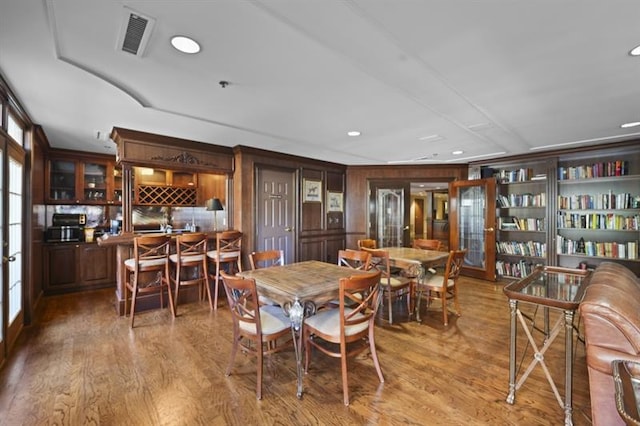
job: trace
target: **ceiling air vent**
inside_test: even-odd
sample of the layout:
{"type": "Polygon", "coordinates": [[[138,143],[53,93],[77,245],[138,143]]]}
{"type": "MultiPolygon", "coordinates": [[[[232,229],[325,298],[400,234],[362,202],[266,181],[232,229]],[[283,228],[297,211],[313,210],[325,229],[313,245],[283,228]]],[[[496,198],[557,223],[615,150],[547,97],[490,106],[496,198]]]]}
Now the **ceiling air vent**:
{"type": "Polygon", "coordinates": [[[143,15],[125,7],[123,11],[122,25],[118,40],[117,49],[137,56],[143,56],[145,49],[150,37],[153,27],[155,23],[155,19],[143,15]]]}

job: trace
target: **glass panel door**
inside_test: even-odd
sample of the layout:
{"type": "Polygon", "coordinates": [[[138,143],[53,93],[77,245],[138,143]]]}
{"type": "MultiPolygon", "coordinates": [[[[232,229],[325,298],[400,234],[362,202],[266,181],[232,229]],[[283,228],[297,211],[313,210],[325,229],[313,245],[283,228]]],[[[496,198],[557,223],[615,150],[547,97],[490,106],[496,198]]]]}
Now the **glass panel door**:
{"type": "Polygon", "coordinates": [[[462,273],[466,275],[488,280],[495,281],[495,179],[480,179],[469,181],[457,181],[450,184],[450,214],[452,249],[466,249],[467,253],[462,273]]]}
{"type": "Polygon", "coordinates": [[[7,312],[6,343],[10,348],[17,338],[24,323],[23,298],[23,242],[22,238],[23,232],[23,190],[24,154],[20,149],[16,149],[9,146],[8,153],[8,169],[6,174],[5,189],[0,200],[7,203],[7,220],[3,221],[4,227],[1,231],[4,251],[3,256],[4,273],[7,299],[6,314],[7,312]]]}
{"type": "Polygon", "coordinates": [[[396,189],[377,189],[377,227],[378,243],[380,247],[400,247],[404,245],[404,233],[405,229],[404,212],[404,191],[401,187],[396,189]]]}
{"type": "Polygon", "coordinates": [[[376,240],[378,247],[395,247],[408,246],[410,238],[411,208],[411,190],[409,181],[380,181],[369,181],[369,219],[367,237],[376,240]]]}

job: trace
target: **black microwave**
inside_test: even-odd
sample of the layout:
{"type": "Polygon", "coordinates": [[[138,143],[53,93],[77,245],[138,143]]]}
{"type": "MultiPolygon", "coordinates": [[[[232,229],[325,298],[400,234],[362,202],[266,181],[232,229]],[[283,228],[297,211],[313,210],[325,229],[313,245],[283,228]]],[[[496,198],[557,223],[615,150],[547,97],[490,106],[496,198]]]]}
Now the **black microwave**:
{"type": "Polygon", "coordinates": [[[47,242],[67,242],[80,241],[83,236],[83,228],[79,226],[52,226],[47,229],[46,234],[46,238],[47,242]]]}

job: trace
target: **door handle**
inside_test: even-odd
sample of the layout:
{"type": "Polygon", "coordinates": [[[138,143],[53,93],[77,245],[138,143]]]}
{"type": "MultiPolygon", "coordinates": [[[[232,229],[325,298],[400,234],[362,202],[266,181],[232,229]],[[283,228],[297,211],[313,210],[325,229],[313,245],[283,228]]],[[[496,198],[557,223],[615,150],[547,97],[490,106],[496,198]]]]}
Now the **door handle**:
{"type": "Polygon", "coordinates": [[[410,229],[411,228],[407,225],[408,226],[404,226],[403,229],[405,231],[410,229]]]}
{"type": "Polygon", "coordinates": [[[291,232],[292,230],[292,228],[290,227],[285,227],[284,230],[286,232],[291,232]]]}
{"type": "Polygon", "coordinates": [[[12,262],[16,260],[16,257],[12,255],[13,256],[5,257],[7,256],[3,256],[3,263],[5,263],[12,262]]]}
{"type": "Polygon", "coordinates": [[[492,227],[490,228],[485,228],[484,231],[487,232],[494,232],[494,228],[492,227]]]}

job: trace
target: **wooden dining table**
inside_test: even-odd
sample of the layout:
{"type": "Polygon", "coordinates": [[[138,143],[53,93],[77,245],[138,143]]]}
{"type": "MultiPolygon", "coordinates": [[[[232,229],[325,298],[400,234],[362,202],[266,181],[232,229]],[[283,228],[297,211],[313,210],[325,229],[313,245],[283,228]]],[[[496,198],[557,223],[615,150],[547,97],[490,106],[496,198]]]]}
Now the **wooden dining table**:
{"type": "MultiPolygon", "coordinates": [[[[389,260],[390,266],[405,270],[407,276],[415,277],[415,280],[421,281],[425,278],[427,270],[432,267],[441,264],[447,260],[449,253],[444,251],[420,249],[405,247],[383,247],[382,250],[389,252],[389,260]]],[[[414,317],[416,321],[421,322],[419,308],[419,303],[413,307],[415,315],[414,317]]],[[[414,280],[411,288],[411,294],[412,300],[415,296],[416,290],[416,283],[414,280]]]]}
{"type": "Polygon", "coordinates": [[[258,293],[269,298],[280,305],[291,322],[297,368],[297,395],[300,399],[303,393],[302,336],[302,329],[305,318],[315,314],[317,307],[339,298],[339,279],[368,272],[360,271],[337,265],[318,261],[306,261],[290,264],[240,272],[236,275],[255,280],[258,293]]]}
{"type": "Polygon", "coordinates": [[[419,249],[406,247],[384,247],[380,249],[388,252],[391,266],[402,268],[405,268],[412,264],[419,265],[426,270],[428,268],[443,263],[449,255],[449,253],[443,251],[419,249]]]}

